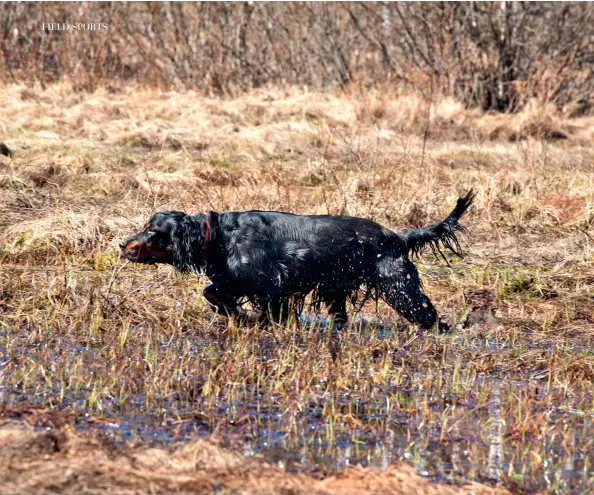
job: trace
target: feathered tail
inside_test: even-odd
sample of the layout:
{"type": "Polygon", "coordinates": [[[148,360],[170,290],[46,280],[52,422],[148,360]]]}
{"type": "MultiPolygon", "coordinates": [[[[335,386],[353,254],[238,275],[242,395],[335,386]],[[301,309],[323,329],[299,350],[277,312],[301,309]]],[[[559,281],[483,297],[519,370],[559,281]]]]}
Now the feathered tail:
{"type": "Polygon", "coordinates": [[[445,259],[445,257],[440,249],[440,245],[448,249],[458,256],[461,256],[461,250],[457,235],[458,232],[467,233],[467,229],[462,225],[458,223],[460,219],[471,205],[476,195],[475,191],[471,190],[465,196],[458,199],[456,206],[446,219],[438,224],[426,227],[407,230],[400,233],[406,245],[408,252],[418,256],[426,247],[430,247],[435,255],[438,253],[445,259]]]}

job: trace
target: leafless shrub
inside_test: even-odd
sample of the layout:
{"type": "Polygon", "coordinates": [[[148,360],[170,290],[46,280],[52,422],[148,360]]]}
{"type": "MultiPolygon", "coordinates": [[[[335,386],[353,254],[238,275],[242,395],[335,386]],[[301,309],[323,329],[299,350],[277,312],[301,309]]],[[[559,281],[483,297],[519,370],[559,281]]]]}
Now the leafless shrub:
{"type": "Polygon", "coordinates": [[[92,90],[103,85],[114,93],[125,80],[167,88],[196,88],[206,93],[233,94],[269,84],[293,84],[322,88],[334,85],[361,89],[371,86],[394,86],[402,90],[413,89],[460,98],[467,105],[502,111],[516,111],[534,97],[561,107],[571,105],[571,112],[593,108],[588,98],[594,91],[593,11],[587,3],[460,2],[456,3],[249,3],[127,3],[71,3],[63,4],[7,3],[0,5],[0,78],[44,85],[65,78],[78,90],[92,90]],[[109,25],[108,31],[43,31],[43,22],[101,22],[109,25]]]}

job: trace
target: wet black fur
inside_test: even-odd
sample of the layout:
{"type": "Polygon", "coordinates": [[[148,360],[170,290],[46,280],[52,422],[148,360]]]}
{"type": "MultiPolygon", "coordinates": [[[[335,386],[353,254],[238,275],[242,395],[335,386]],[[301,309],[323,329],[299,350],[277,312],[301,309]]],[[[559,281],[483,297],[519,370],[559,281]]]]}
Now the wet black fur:
{"type": "Polygon", "coordinates": [[[437,321],[437,314],[431,302],[423,292],[418,272],[410,257],[428,247],[441,254],[440,246],[460,253],[457,233],[467,231],[458,221],[472,203],[475,195],[472,191],[457,201],[456,207],[444,221],[432,226],[398,232],[393,232],[370,220],[344,216],[312,215],[303,216],[271,211],[228,212],[191,215],[180,212],[158,212],[149,221],[150,228],[121,243],[123,251],[132,240],[149,245],[151,250],[160,256],[136,261],[169,263],[182,272],[205,273],[213,283],[204,289],[206,299],[222,312],[233,314],[241,302],[248,300],[257,308],[282,319],[289,314],[291,301],[296,311],[300,311],[307,295],[313,292],[314,307],[324,302],[338,321],[347,321],[346,300],[356,298],[362,285],[366,288],[365,297],[377,296],[383,299],[408,320],[425,328],[431,328],[437,321]],[[207,219],[211,226],[207,250],[203,249],[207,219]]]}

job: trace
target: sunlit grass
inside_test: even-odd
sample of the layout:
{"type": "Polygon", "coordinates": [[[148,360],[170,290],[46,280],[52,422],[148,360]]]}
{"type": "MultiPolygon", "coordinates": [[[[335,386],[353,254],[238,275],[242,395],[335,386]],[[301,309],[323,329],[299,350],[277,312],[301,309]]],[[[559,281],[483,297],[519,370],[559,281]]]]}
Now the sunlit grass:
{"type": "MultiPolygon", "coordinates": [[[[107,96],[100,91],[81,100],[96,100],[96,111],[80,132],[72,109],[51,106],[60,119],[37,119],[27,133],[11,132],[6,139],[17,157],[0,161],[0,396],[5,404],[26,399],[45,406],[77,411],[83,429],[102,417],[120,426],[109,435],[161,441],[213,434],[231,447],[261,452],[290,469],[321,473],[359,462],[381,466],[402,458],[422,473],[450,482],[471,479],[524,489],[579,490],[591,479],[594,358],[592,347],[594,312],[591,289],[594,278],[591,222],[593,154],[579,143],[592,130],[588,118],[575,122],[580,138],[560,145],[535,139],[487,141],[494,118],[473,113],[467,117],[480,131],[473,142],[429,140],[420,170],[422,142],[416,128],[405,127],[413,103],[390,101],[381,117],[366,115],[364,103],[341,96],[289,93],[272,101],[264,110],[253,107],[259,93],[228,101],[209,100],[192,95],[156,96],[141,92],[107,96]],[[418,263],[427,293],[455,329],[447,335],[408,328],[386,305],[368,303],[341,337],[338,359],[332,360],[330,332],[306,324],[267,328],[224,321],[212,314],[200,294],[206,280],[177,274],[170,268],[136,266],[119,259],[117,242],[137,229],[154,209],[182,209],[189,212],[272,208],[299,213],[339,213],[369,217],[394,230],[441,219],[451,208],[459,193],[472,187],[479,192],[476,205],[465,222],[472,234],[463,240],[465,259],[448,258],[449,265],[427,254],[418,263]],[[60,141],[34,135],[40,130],[60,134],[60,141]]],[[[19,88],[8,88],[2,97],[1,116],[23,129],[40,104],[15,98],[19,88]]],[[[495,123],[513,128],[526,115],[495,123]]],[[[436,107],[444,115],[464,110],[436,107]]]]}

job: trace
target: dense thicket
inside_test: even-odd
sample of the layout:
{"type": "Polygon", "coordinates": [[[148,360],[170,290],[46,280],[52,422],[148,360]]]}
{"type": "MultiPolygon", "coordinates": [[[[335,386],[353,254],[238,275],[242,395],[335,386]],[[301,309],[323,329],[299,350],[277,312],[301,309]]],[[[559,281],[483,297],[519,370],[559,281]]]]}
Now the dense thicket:
{"type": "Polygon", "coordinates": [[[469,105],[509,112],[519,108],[532,97],[561,106],[570,102],[586,104],[594,93],[594,9],[591,3],[464,2],[449,3],[90,3],[1,3],[0,8],[0,76],[3,80],[45,84],[67,78],[78,88],[91,90],[101,85],[116,86],[127,80],[168,88],[192,88],[220,94],[232,94],[268,84],[300,84],[314,88],[385,85],[455,96],[469,105]],[[107,23],[108,31],[43,31],[42,22],[107,23]]]}

